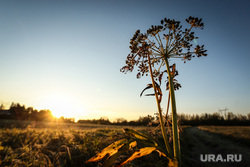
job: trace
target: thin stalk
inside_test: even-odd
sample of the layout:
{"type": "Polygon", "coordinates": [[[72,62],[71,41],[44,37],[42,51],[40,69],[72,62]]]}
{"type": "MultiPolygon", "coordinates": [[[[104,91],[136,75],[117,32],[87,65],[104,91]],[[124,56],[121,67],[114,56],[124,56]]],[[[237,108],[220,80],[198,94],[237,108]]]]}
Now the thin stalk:
{"type": "Polygon", "coordinates": [[[162,46],[156,35],[154,36],[158,43],[160,49],[161,47],[162,49],[162,46]]]}
{"type": "Polygon", "coordinates": [[[164,62],[165,61],[162,61],[157,71],[159,72],[161,67],[162,67],[162,66],[164,62]]]}
{"type": "MultiPolygon", "coordinates": [[[[161,48],[163,49],[163,47],[164,49],[163,44],[160,37],[159,32],[157,34],[160,42],[161,44],[161,48]]],[[[163,52],[165,51],[161,51],[163,52]]]]}
{"type": "Polygon", "coordinates": [[[154,46],[156,49],[153,48],[151,46],[151,49],[160,54],[161,54],[161,52],[157,50],[158,48],[154,46]]]}
{"type": "Polygon", "coordinates": [[[178,129],[177,118],[176,105],[174,89],[173,80],[173,75],[172,77],[169,65],[168,60],[169,59],[165,58],[165,62],[167,70],[169,81],[169,88],[171,101],[172,115],[172,124],[173,138],[174,156],[177,160],[178,162],[178,166],[180,166],[181,162],[180,148],[179,141],[179,136],[178,129]]]}
{"type": "MultiPolygon", "coordinates": [[[[169,40],[170,36],[167,37],[169,38],[166,38],[166,44],[165,53],[167,53],[169,48],[169,45],[167,45],[171,42],[169,42],[170,38],[169,40]]],[[[168,34],[169,35],[170,35],[170,28],[168,34]]]]}
{"type": "MultiPolygon", "coordinates": [[[[155,42],[152,42],[147,36],[146,38],[151,45],[152,43],[152,46],[156,48],[156,49],[160,51],[160,49],[153,43],[155,42]]],[[[158,51],[157,50],[157,52],[158,52],[158,51]]],[[[160,53],[160,52],[159,51],[159,53],[160,53]]]]}
{"type": "Polygon", "coordinates": [[[151,62],[149,54],[146,56],[148,56],[148,60],[150,73],[151,78],[153,87],[154,89],[156,100],[158,110],[159,114],[160,123],[163,137],[167,151],[170,156],[172,156],[169,158],[173,158],[173,155],[168,142],[167,136],[164,125],[162,113],[160,103],[158,97],[157,88],[156,90],[155,82],[153,76],[152,68],[151,66],[151,62]]]}
{"type": "Polygon", "coordinates": [[[168,101],[166,113],[165,119],[167,120],[168,111],[169,111],[170,98],[170,92],[169,90],[168,101]]]}
{"type": "Polygon", "coordinates": [[[167,54],[170,54],[176,46],[178,46],[181,41],[186,37],[193,27],[192,25],[190,28],[182,38],[178,41],[177,42],[177,37],[172,43],[173,45],[175,41],[177,43],[171,48],[170,49],[167,54]]]}

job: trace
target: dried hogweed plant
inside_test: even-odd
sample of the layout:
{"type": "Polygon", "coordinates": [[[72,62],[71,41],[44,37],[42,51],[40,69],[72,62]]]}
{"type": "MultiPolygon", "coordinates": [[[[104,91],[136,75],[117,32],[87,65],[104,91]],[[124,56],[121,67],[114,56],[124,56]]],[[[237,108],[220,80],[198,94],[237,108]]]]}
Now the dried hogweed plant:
{"type": "Polygon", "coordinates": [[[181,58],[185,62],[190,60],[196,56],[198,57],[207,56],[204,46],[194,45],[196,39],[198,39],[192,29],[197,28],[203,29],[204,25],[201,19],[189,16],[185,21],[190,24],[190,28],[183,29],[179,21],[168,19],[161,20],[161,24],[157,26],[151,26],[146,33],[141,33],[140,30],[137,30],[130,41],[130,45],[131,53],[127,56],[126,65],[119,70],[124,73],[131,72],[137,67],[138,67],[137,79],[145,75],[150,75],[152,83],[148,84],[141,94],[142,95],[145,90],[152,88],[154,89],[154,94],[147,94],[148,96],[152,95],[155,96],[158,110],[161,129],[162,134],[166,148],[161,148],[158,143],[148,136],[147,136],[132,129],[125,129],[125,133],[128,137],[125,139],[120,140],[110,145],[101,152],[86,162],[98,161],[108,154],[108,157],[102,166],[112,166],[116,158],[126,151],[136,146],[139,141],[147,145],[147,147],[141,148],[125,160],[117,165],[115,166],[121,166],[135,159],[149,154],[154,151],[158,151],[161,156],[168,158],[169,161],[168,166],[175,166],[173,167],[181,166],[181,160],[179,136],[178,129],[176,104],[175,95],[175,90],[179,89],[181,86],[174,77],[178,75],[175,64],[170,65],[170,59],[175,58],[181,58]],[[173,149],[171,149],[165,127],[165,120],[162,111],[161,104],[163,93],[161,87],[164,73],[167,73],[166,82],[166,90],[169,91],[168,107],[170,100],[171,106],[173,142],[173,149]]]}

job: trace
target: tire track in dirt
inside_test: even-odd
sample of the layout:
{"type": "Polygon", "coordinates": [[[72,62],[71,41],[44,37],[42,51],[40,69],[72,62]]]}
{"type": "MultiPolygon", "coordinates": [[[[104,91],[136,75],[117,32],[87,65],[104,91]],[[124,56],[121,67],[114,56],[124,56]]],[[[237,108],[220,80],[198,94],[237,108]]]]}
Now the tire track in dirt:
{"type": "Polygon", "coordinates": [[[190,128],[185,128],[181,135],[181,143],[182,157],[183,167],[250,167],[250,149],[249,147],[237,144],[232,141],[227,139],[223,139],[220,137],[218,135],[201,130],[196,127],[188,127],[190,128]],[[233,159],[227,159],[227,156],[231,156],[231,154],[236,155],[236,160],[240,160],[240,153],[242,156],[242,160],[239,162],[231,162],[231,160],[233,159]],[[205,161],[207,156],[208,158],[208,154],[215,156],[215,162],[202,162],[201,159],[205,161]],[[226,160],[230,162],[222,162],[226,160]],[[201,157],[202,154],[202,159],[201,157]]]}

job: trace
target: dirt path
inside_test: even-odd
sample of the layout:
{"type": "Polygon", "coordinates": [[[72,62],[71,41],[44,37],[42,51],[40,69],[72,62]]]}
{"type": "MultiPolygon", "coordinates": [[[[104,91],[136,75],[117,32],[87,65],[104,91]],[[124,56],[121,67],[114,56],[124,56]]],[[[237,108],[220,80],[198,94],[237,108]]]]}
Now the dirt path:
{"type": "Polygon", "coordinates": [[[181,135],[182,155],[183,167],[241,167],[250,167],[250,149],[249,147],[237,144],[232,141],[227,139],[223,139],[217,135],[201,130],[196,127],[185,128],[181,135]]]}

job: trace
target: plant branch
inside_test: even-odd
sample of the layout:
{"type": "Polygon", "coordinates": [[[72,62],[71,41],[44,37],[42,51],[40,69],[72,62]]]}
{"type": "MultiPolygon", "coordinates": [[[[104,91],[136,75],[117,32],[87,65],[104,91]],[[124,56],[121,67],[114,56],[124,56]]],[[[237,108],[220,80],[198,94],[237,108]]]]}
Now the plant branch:
{"type": "Polygon", "coordinates": [[[164,48],[163,45],[163,44],[160,37],[159,32],[157,33],[161,46],[162,50],[164,48]]]}
{"type": "Polygon", "coordinates": [[[162,61],[158,69],[158,72],[160,72],[160,69],[164,63],[164,61],[162,61]]]}
{"type": "Polygon", "coordinates": [[[186,37],[193,27],[192,25],[190,28],[182,38],[178,41],[177,42],[177,37],[173,42],[173,43],[176,42],[176,43],[170,50],[167,54],[170,54],[176,46],[178,46],[181,41],[186,37]]]}
{"type": "Polygon", "coordinates": [[[174,90],[173,77],[171,74],[171,73],[168,60],[169,59],[165,58],[165,62],[167,70],[169,81],[169,88],[171,101],[172,115],[172,124],[173,138],[174,156],[177,160],[180,167],[181,161],[180,149],[179,140],[179,134],[178,130],[177,117],[176,106],[174,90]]]}
{"type": "MultiPolygon", "coordinates": [[[[154,36],[157,42],[158,42],[159,48],[161,48],[161,44],[156,35],[154,36]]],[[[160,40],[160,37],[159,38],[160,40]]]]}
{"type": "MultiPolygon", "coordinates": [[[[153,45],[156,49],[161,50],[153,43],[155,42],[152,42],[148,37],[144,37],[150,42],[148,43],[152,44],[152,47],[153,45]]],[[[159,51],[159,53],[160,53],[160,52],[159,51]]]]}
{"type": "Polygon", "coordinates": [[[165,53],[169,52],[168,51],[168,45],[169,47],[168,43],[169,45],[170,32],[170,28],[169,30],[168,37],[166,37],[166,46],[165,53]]]}
{"type": "Polygon", "coordinates": [[[168,101],[167,108],[165,118],[167,120],[168,111],[169,111],[170,97],[170,92],[169,90],[168,101]]]}
{"type": "Polygon", "coordinates": [[[168,142],[167,136],[164,125],[163,119],[162,112],[160,104],[158,97],[158,95],[155,83],[153,76],[153,74],[151,64],[150,56],[148,53],[148,59],[150,74],[152,82],[152,83],[154,90],[157,104],[159,115],[160,122],[162,133],[166,148],[168,153],[171,157],[169,158],[174,158],[172,157],[173,155],[168,142]]]}

